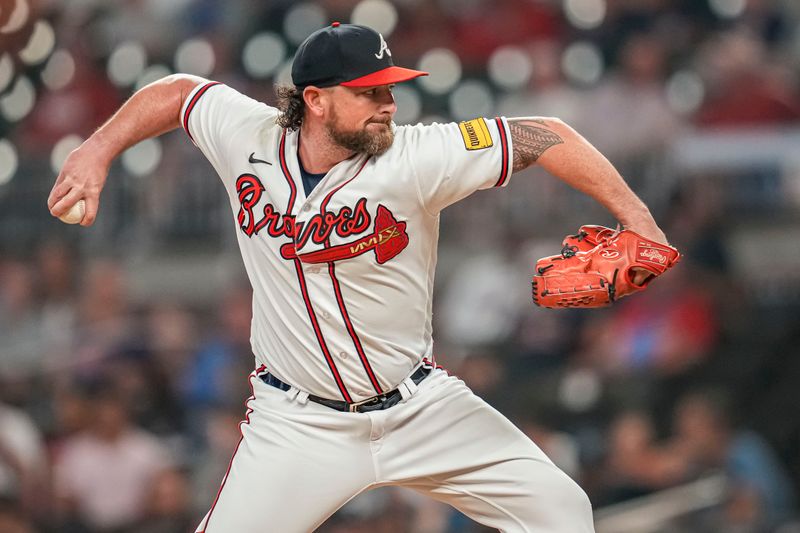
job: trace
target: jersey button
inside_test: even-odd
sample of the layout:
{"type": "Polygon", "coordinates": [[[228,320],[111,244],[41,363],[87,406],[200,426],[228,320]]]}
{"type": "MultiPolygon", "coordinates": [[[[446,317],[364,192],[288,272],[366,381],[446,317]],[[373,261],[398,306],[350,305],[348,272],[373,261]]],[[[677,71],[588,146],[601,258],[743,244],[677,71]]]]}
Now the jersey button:
{"type": "Polygon", "coordinates": [[[325,319],[329,319],[331,315],[330,314],[329,312],[325,311],[323,312],[323,316],[325,319]]]}
{"type": "Polygon", "coordinates": [[[339,353],[339,357],[343,360],[347,359],[348,355],[346,352],[343,351],[339,353]]]}
{"type": "Polygon", "coordinates": [[[318,274],[320,271],[320,267],[313,267],[309,269],[309,273],[314,274],[318,274]]]}
{"type": "Polygon", "coordinates": [[[309,211],[311,208],[312,207],[308,204],[307,204],[303,206],[303,211],[309,211]]]}

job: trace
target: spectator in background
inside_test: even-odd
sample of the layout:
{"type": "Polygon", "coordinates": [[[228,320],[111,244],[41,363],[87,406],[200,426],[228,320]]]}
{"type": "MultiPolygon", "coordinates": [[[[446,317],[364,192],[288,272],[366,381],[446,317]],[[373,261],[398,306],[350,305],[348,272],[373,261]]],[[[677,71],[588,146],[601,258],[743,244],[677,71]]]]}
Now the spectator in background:
{"type": "Polygon", "coordinates": [[[557,7],[549,2],[537,2],[514,0],[479,0],[470,2],[449,2],[451,18],[449,22],[454,28],[454,39],[449,45],[455,50],[469,70],[483,69],[494,51],[500,47],[510,45],[514,46],[531,39],[550,39],[561,36],[564,31],[563,23],[559,15],[557,7]]]}
{"type": "Polygon", "coordinates": [[[152,339],[148,337],[119,346],[104,362],[101,373],[108,376],[109,383],[115,390],[120,399],[128,408],[128,416],[136,425],[160,435],[175,434],[183,428],[182,411],[178,396],[150,347],[152,339]]]}
{"type": "Polygon", "coordinates": [[[93,416],[91,400],[85,386],[78,385],[69,377],[57,377],[51,384],[50,394],[52,405],[52,422],[51,433],[48,443],[51,453],[55,456],[59,455],[62,445],[75,435],[88,429],[93,416]]]}
{"type": "Polygon", "coordinates": [[[395,487],[385,487],[364,494],[348,503],[338,511],[319,529],[320,533],[405,533],[411,531],[420,531],[412,528],[415,524],[415,509],[409,505],[408,499],[404,497],[404,491],[395,487]]]}
{"type": "Polygon", "coordinates": [[[11,501],[0,496],[0,530],[4,533],[36,533],[33,525],[22,513],[14,501],[11,501]]]}
{"type": "Polygon", "coordinates": [[[528,416],[514,421],[529,438],[537,444],[553,462],[557,466],[573,479],[581,479],[580,449],[576,439],[569,434],[552,428],[533,416],[528,416]]]}
{"type": "Polygon", "coordinates": [[[172,533],[191,532],[196,525],[197,521],[191,510],[191,492],[186,474],[178,470],[165,470],[157,474],[148,498],[145,521],[136,529],[136,533],[172,533]]]}
{"type": "Polygon", "coordinates": [[[675,453],[681,456],[687,467],[687,473],[696,475],[709,470],[722,469],[727,475],[730,483],[729,496],[719,520],[719,531],[769,531],[791,517],[795,499],[794,491],[786,471],[767,442],[753,431],[736,429],[731,422],[731,409],[727,396],[715,391],[691,392],[680,399],[675,411],[673,447],[675,453]]]}
{"type": "MultiPolygon", "coordinates": [[[[109,80],[103,68],[98,68],[93,57],[97,50],[86,51],[97,45],[87,42],[84,47],[76,46],[71,50],[75,63],[75,73],[71,83],[59,91],[42,91],[38,101],[29,118],[22,125],[20,138],[23,149],[33,154],[41,151],[42,146],[52,147],[57,141],[70,134],[77,134],[85,137],[91,134],[96,126],[110,116],[121,103],[119,93],[109,80]]],[[[92,34],[74,29],[75,34],[85,38],[92,34]]]]}
{"type": "Polygon", "coordinates": [[[718,333],[717,314],[712,293],[702,284],[702,278],[693,278],[692,268],[682,265],[674,274],[652,285],[649,290],[632,298],[620,302],[609,313],[593,316],[583,331],[584,344],[583,353],[593,366],[613,375],[638,374],[654,371],[657,377],[684,373],[707,357],[716,344],[718,333]]]}
{"type": "Polygon", "coordinates": [[[594,88],[584,94],[584,104],[579,122],[588,140],[617,165],[623,165],[623,174],[634,180],[643,173],[641,167],[629,167],[628,163],[641,163],[663,150],[678,132],[681,126],[680,118],[667,102],[665,86],[667,55],[666,45],[658,34],[648,33],[632,33],[622,45],[618,58],[618,66],[594,88]]]}
{"type": "Polygon", "coordinates": [[[608,449],[602,470],[600,483],[601,493],[597,498],[601,505],[617,503],[632,498],[639,497],[675,484],[684,479],[685,465],[681,459],[670,452],[667,447],[657,443],[655,429],[651,419],[646,412],[630,410],[621,413],[612,421],[608,433],[608,449]]]}
{"type": "Polygon", "coordinates": [[[709,40],[698,54],[700,64],[707,79],[707,97],[696,117],[696,122],[703,127],[736,127],[760,125],[780,125],[800,121],[800,98],[796,90],[797,76],[787,68],[779,66],[771,60],[763,43],[747,30],[739,30],[721,34],[709,40]]]}
{"type": "Polygon", "coordinates": [[[56,355],[58,359],[50,363],[59,366],[77,366],[79,374],[91,376],[101,372],[104,360],[115,352],[121,344],[133,335],[133,318],[127,291],[128,284],[124,270],[117,261],[107,259],[95,261],[89,265],[81,282],[81,289],[77,303],[76,346],[72,351],[67,349],[56,355]]]}
{"type": "Polygon", "coordinates": [[[41,336],[41,316],[36,302],[35,279],[32,270],[25,261],[16,259],[0,262],[0,340],[0,374],[20,376],[35,372],[41,365],[44,352],[41,336]]]}
{"type": "Polygon", "coordinates": [[[145,517],[148,499],[158,475],[171,467],[166,449],[155,437],[129,423],[127,408],[109,382],[100,382],[93,385],[90,391],[92,414],[90,426],[65,440],[55,461],[55,484],[58,508],[63,525],[76,528],[83,524],[99,532],[123,530],[132,527],[145,517]]]}
{"type": "Polygon", "coordinates": [[[542,116],[556,116],[568,123],[578,125],[583,130],[583,109],[585,105],[585,93],[571,86],[564,80],[561,65],[561,57],[564,52],[562,42],[555,40],[538,40],[527,44],[526,49],[532,60],[532,73],[527,89],[517,92],[513,92],[501,98],[498,104],[499,114],[507,116],[523,116],[532,112],[542,116]]]}
{"type": "Polygon", "coordinates": [[[200,412],[189,413],[190,417],[204,415],[203,411],[210,406],[240,406],[249,393],[242,380],[252,371],[252,350],[249,343],[252,312],[252,291],[247,287],[233,287],[224,291],[216,316],[216,322],[210,329],[212,334],[202,342],[184,376],[182,385],[184,401],[187,408],[194,408],[200,412]]]}
{"type": "Polygon", "coordinates": [[[40,334],[44,340],[47,351],[51,353],[72,345],[76,318],[75,307],[77,292],[77,281],[75,252],[67,242],[53,240],[42,243],[36,250],[35,261],[37,302],[41,315],[41,329],[40,334]]]}
{"type": "Polygon", "coordinates": [[[498,402],[502,402],[504,394],[503,385],[505,381],[505,366],[499,358],[497,353],[487,350],[477,350],[466,354],[452,365],[452,373],[461,379],[474,391],[489,404],[497,407],[498,402]]]}
{"type": "Polygon", "coordinates": [[[202,517],[209,509],[219,488],[220,481],[225,475],[233,453],[241,437],[240,426],[242,414],[241,403],[226,407],[220,406],[208,409],[199,424],[203,431],[201,438],[194,439],[194,443],[200,443],[204,444],[198,452],[193,454],[192,477],[193,496],[192,507],[197,516],[202,517]]]}
{"type": "MultiPolygon", "coordinates": [[[[0,402],[0,498],[19,502],[19,509],[31,517],[36,516],[40,508],[49,506],[48,489],[48,461],[42,436],[31,418],[23,411],[4,404],[0,402]]],[[[0,532],[10,531],[0,526],[0,532]]]]}

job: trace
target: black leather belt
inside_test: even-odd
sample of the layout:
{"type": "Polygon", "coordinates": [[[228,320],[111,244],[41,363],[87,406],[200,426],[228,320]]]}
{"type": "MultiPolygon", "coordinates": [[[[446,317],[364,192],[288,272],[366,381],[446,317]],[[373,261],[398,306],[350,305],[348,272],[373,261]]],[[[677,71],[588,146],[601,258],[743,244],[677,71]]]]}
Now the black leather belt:
{"type": "MultiPolygon", "coordinates": [[[[347,412],[366,412],[386,409],[395,405],[403,399],[400,390],[396,388],[391,391],[382,394],[359,402],[348,402],[323,398],[313,395],[309,395],[307,399],[338,411],[347,412]]],[[[289,390],[291,386],[270,373],[259,374],[260,379],[269,385],[285,391],[289,390]]],[[[417,385],[426,378],[430,373],[432,369],[424,365],[418,368],[411,376],[411,380],[417,385]]]]}

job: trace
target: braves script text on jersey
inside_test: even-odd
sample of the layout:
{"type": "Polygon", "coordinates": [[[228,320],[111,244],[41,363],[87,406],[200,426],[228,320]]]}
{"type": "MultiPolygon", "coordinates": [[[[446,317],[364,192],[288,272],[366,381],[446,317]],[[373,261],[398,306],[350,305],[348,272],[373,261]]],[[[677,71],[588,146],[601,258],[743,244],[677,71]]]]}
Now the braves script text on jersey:
{"type": "Polygon", "coordinates": [[[186,99],[181,114],[182,126],[216,169],[228,193],[244,263],[254,290],[251,344],[259,371],[251,376],[252,392],[242,438],[216,501],[197,531],[213,532],[310,531],[356,494],[373,487],[390,484],[407,486],[453,505],[480,522],[505,531],[591,532],[589,501],[575,483],[553,465],[533,443],[501,415],[472,394],[460,380],[436,369],[417,386],[409,377],[432,353],[431,309],[440,210],[479,189],[505,186],[510,174],[511,142],[506,119],[477,119],[463,123],[395,127],[395,143],[381,156],[356,155],[335,165],[306,198],[298,161],[299,134],[276,126],[278,110],[251,99],[220,83],[199,84],[186,99]],[[386,410],[364,413],[340,412],[307,400],[309,395],[349,402],[364,400],[400,387],[404,401],[386,410]],[[256,378],[267,370],[292,388],[285,392],[256,378]]]}

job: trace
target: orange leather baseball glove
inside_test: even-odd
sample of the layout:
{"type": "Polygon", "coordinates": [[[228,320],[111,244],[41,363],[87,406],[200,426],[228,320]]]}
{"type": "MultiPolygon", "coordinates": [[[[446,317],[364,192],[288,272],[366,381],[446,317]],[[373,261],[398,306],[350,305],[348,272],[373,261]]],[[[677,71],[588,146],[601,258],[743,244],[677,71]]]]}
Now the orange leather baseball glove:
{"type": "Polygon", "coordinates": [[[553,308],[576,307],[604,307],[625,296],[642,290],[655,278],[676,264],[681,257],[679,252],[671,246],[650,240],[630,230],[615,230],[602,226],[582,226],[576,235],[567,236],[564,240],[561,254],[543,258],[537,261],[536,274],[533,278],[533,301],[540,306],[553,308]],[[644,269],[651,274],[644,282],[635,285],[632,272],[634,268],[644,269]]]}

